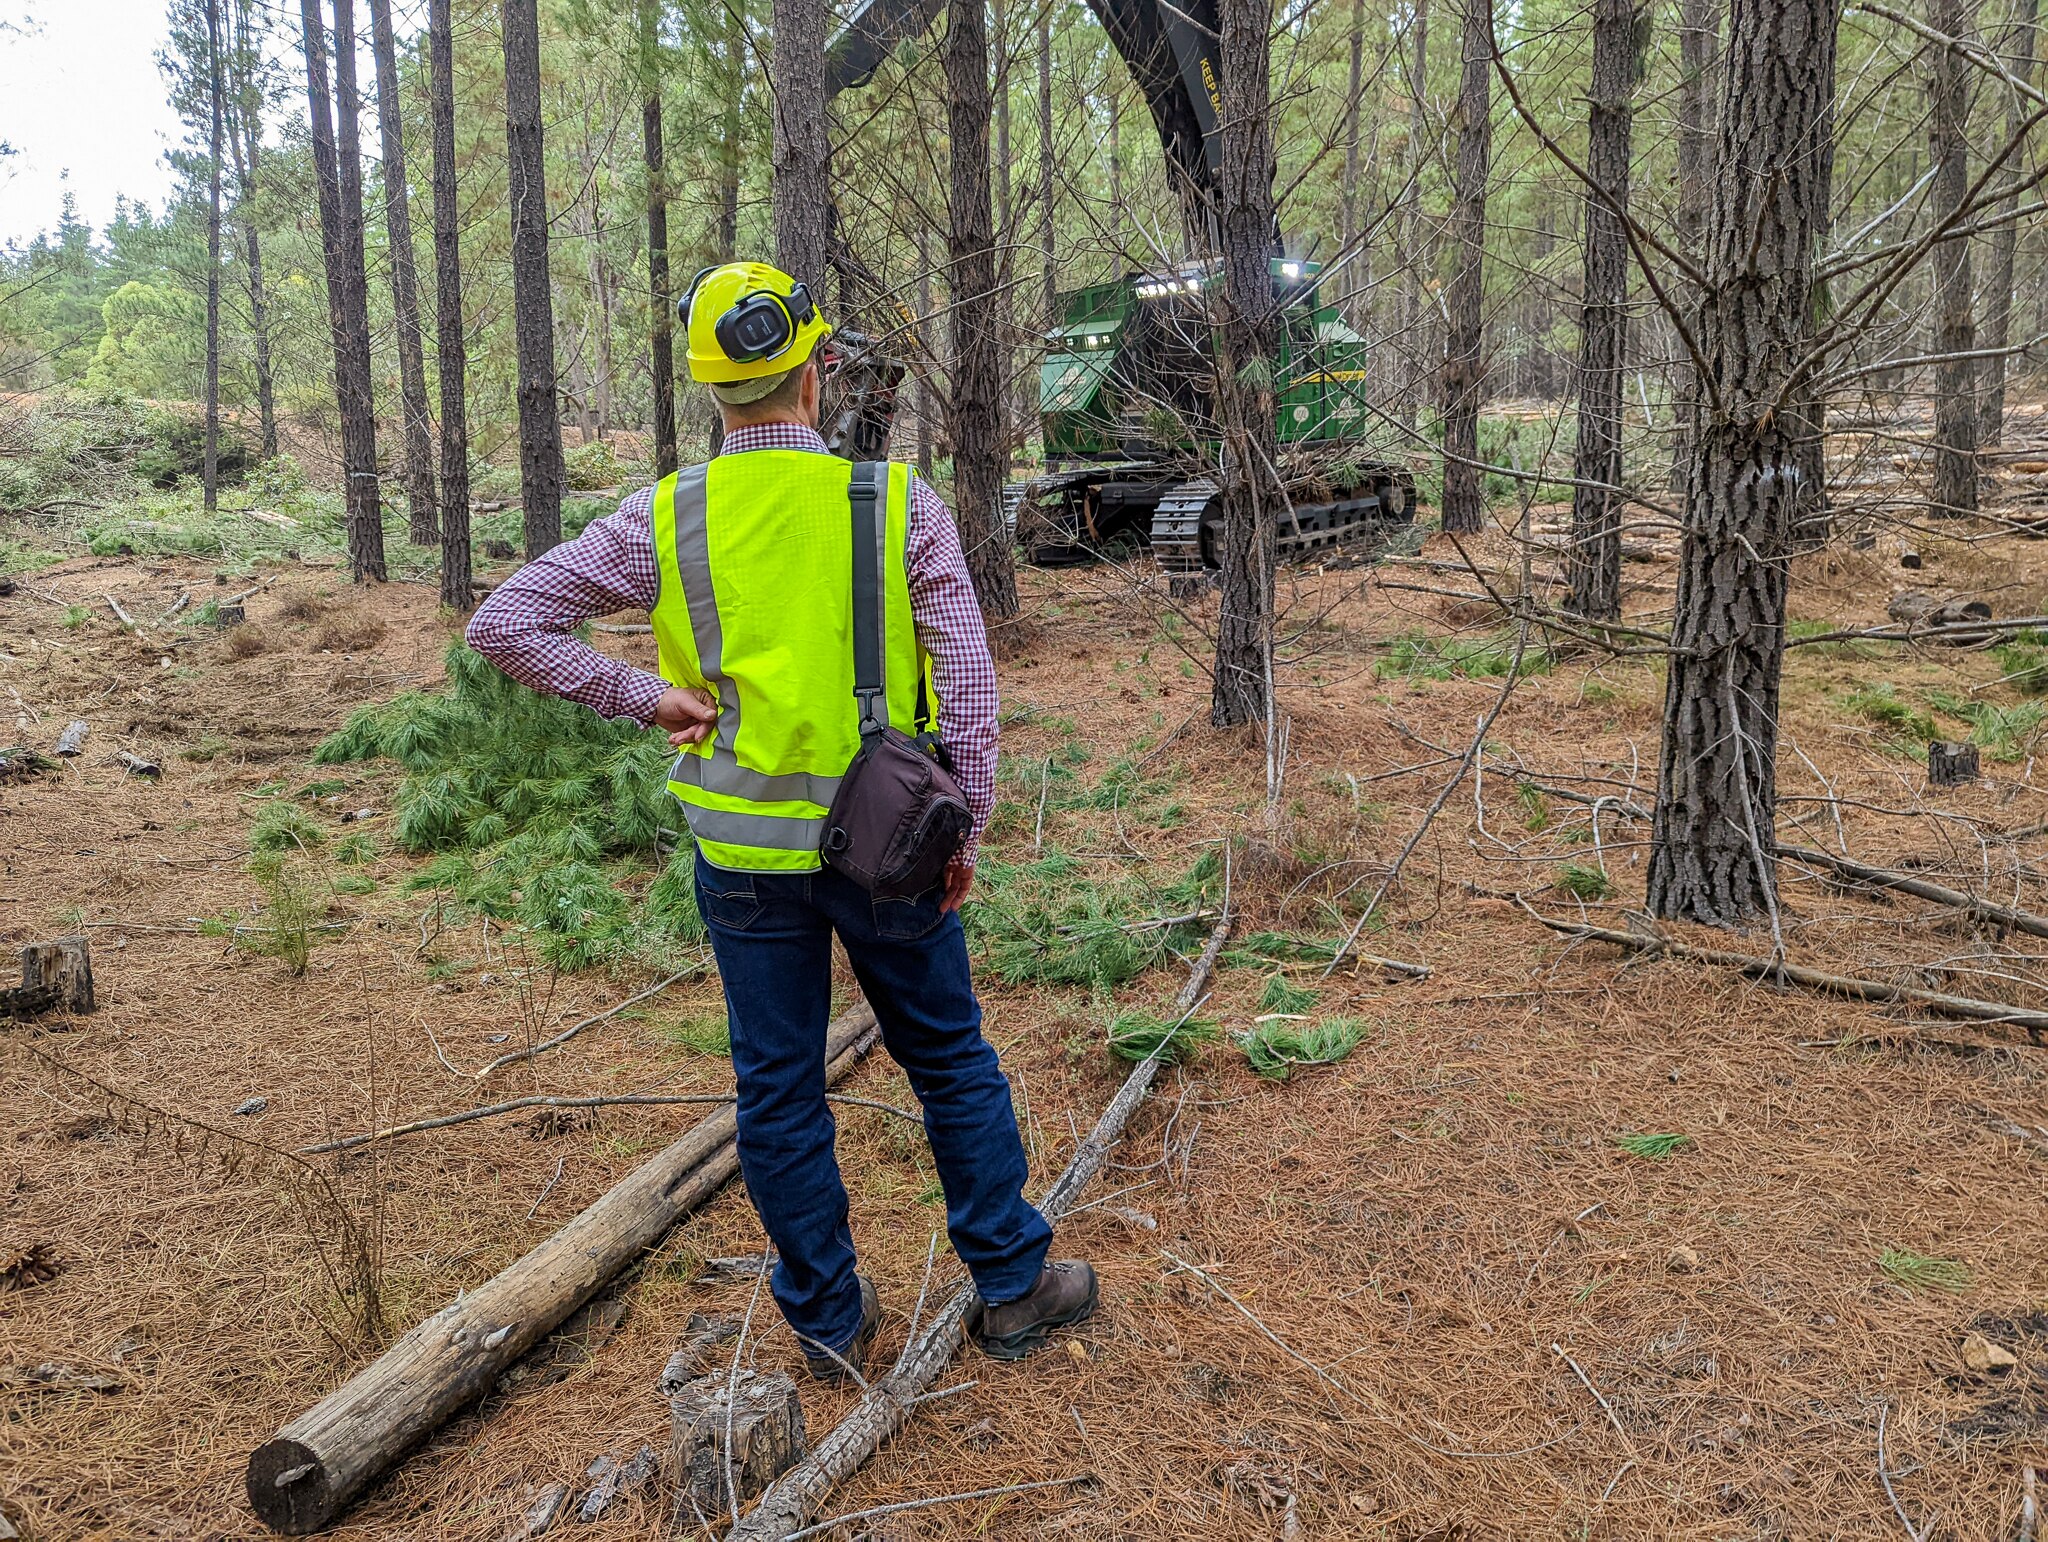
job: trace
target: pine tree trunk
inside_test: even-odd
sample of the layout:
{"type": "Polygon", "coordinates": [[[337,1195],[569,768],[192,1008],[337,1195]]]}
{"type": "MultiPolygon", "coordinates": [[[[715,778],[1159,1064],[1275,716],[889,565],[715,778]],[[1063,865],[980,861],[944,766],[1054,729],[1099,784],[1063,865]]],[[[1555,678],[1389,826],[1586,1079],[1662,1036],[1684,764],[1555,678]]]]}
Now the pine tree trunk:
{"type": "MultiPolygon", "coordinates": [[[[1978,507],[1977,442],[1978,412],[1976,359],[1945,357],[1934,366],[1934,456],[1932,514],[1948,518],[1974,515],[1978,507]]],[[[1969,194],[1968,141],[1971,68],[1954,48],[1930,45],[1932,72],[1929,95],[1929,145],[1934,174],[1928,194],[1930,212],[1938,221],[1964,206],[1969,194]]],[[[1931,254],[1936,298],[1932,351],[1939,358],[1975,349],[1971,242],[1966,235],[1938,241],[1931,254]]],[[[1968,23],[1964,0],[1929,0],[1929,26],[1950,37],[1964,39],[1968,23]]]]}
{"type": "Polygon", "coordinates": [[[1800,427],[1772,409],[1813,339],[1812,274],[1818,235],[1825,225],[1837,14],[1835,0],[1732,0],[1720,95],[1719,152],[1703,257],[1707,280],[1696,333],[1716,399],[1701,408],[1680,565],[1647,896],[1657,916],[1733,926],[1773,909],[1776,735],[1789,548],[1800,505],[1800,427]],[[1759,186],[1776,190],[1768,201],[1755,198],[1759,186]]]}
{"type": "MultiPolygon", "coordinates": [[[[1009,281],[1016,236],[1015,205],[1012,184],[1011,114],[1009,96],[1010,48],[1005,0],[991,0],[995,85],[992,98],[995,113],[994,184],[996,271],[995,278],[997,318],[994,326],[1002,342],[999,355],[1001,377],[1013,392],[1019,382],[1015,354],[1009,340],[1014,336],[1012,291],[1009,281]]],[[[1016,400],[999,397],[1001,466],[1007,468],[1011,450],[1020,436],[1016,400]]]]}
{"type": "Polygon", "coordinates": [[[502,24],[507,93],[507,157],[510,201],[524,544],[529,559],[541,555],[561,540],[561,506],[565,480],[556,378],[554,319],[549,263],[540,90],[539,41],[536,0],[503,0],[502,24]]]}
{"type": "MultiPolygon", "coordinates": [[[[1708,200],[1715,174],[1715,83],[1719,48],[1720,0],[1683,0],[1679,29],[1680,75],[1676,154],[1678,172],[1676,230],[1680,251],[1697,256],[1704,239],[1708,200]]],[[[1675,376],[1673,402],[1675,429],[1668,484],[1673,492],[1683,494],[1690,474],[1699,391],[1696,369],[1689,357],[1681,357],[1675,376]]]]}
{"type": "Polygon", "coordinates": [[[1627,299],[1629,256],[1624,220],[1630,200],[1629,173],[1633,89],[1639,74],[1642,44],[1636,0],[1595,0],[1588,142],[1586,168],[1601,192],[1586,194],[1581,351],[1571,539],[1566,562],[1572,611],[1598,621],[1620,619],[1621,522],[1627,499],[1618,490],[1622,482],[1623,373],[1627,349],[1627,299]]]}
{"type": "Polygon", "coordinates": [[[1341,192],[1338,236],[1341,250],[1348,252],[1358,233],[1358,187],[1361,170],[1361,102],[1363,86],[1364,0],[1352,0],[1349,30],[1349,68],[1344,120],[1345,162],[1341,192]]]}
{"type": "MultiPolygon", "coordinates": [[[[2008,361],[2002,351],[2009,345],[2014,299],[2014,283],[2018,222],[2013,216],[2019,200],[2016,193],[2001,202],[1996,212],[2002,221],[1991,234],[1991,249],[1981,346],[1994,352],[1981,363],[1978,438],[1979,448],[1996,448],[2002,440],[2008,361]]],[[[2031,85],[2036,58],[2035,27],[2038,10],[2037,0],[2018,0],[2006,50],[2008,71],[2021,83],[2031,85]]],[[[2016,142],[2026,131],[2028,100],[2016,90],[2009,95],[2006,138],[2016,142]]]]}
{"type": "Polygon", "coordinates": [[[723,142],[720,152],[719,208],[716,249],[721,262],[731,262],[737,258],[739,197],[741,188],[742,118],[747,56],[746,19],[746,0],[730,0],[726,7],[727,27],[724,49],[726,88],[723,106],[723,142]]]}
{"type": "Polygon", "coordinates": [[[433,218],[436,280],[437,366],[440,399],[441,603],[462,614],[473,606],[466,403],[466,351],[459,244],[460,214],[457,192],[451,0],[430,0],[430,18],[433,218]]]}
{"type": "Polygon", "coordinates": [[[824,0],[773,0],[772,185],[773,223],[778,266],[804,285],[821,304],[825,301],[832,190],[830,184],[830,145],[825,113],[824,54],[827,19],[824,0]]]}
{"type": "Polygon", "coordinates": [[[1220,603],[1212,695],[1212,724],[1224,726],[1265,719],[1270,705],[1275,538],[1286,495],[1277,478],[1276,401],[1269,364],[1275,356],[1273,245],[1276,221],[1269,59],[1271,0],[1223,0],[1218,9],[1222,112],[1219,228],[1225,281],[1218,339],[1216,396],[1223,433],[1220,603]]]}
{"type": "Polygon", "coordinates": [[[1120,80],[1111,86],[1109,106],[1108,145],[1110,197],[1111,249],[1118,258],[1122,257],[1124,226],[1124,197],[1120,143],[1120,131],[1122,88],[1120,80]]]}
{"type": "MultiPolygon", "coordinates": [[[[1040,337],[1059,324],[1058,277],[1055,238],[1055,162],[1052,66],[1051,6],[1041,7],[1038,18],[1038,97],[1040,237],[1042,260],[1043,316],[1039,332],[1040,337]]],[[[1037,415],[1037,370],[1027,368],[1024,395],[1028,412],[1023,432],[1027,438],[1037,415]]]]}
{"type": "Polygon", "coordinates": [[[970,575],[985,618],[1012,618],[1019,608],[1013,557],[1000,505],[1003,474],[1001,309],[996,287],[989,154],[991,120],[988,39],[980,0],[949,0],[942,52],[947,94],[949,169],[948,287],[951,304],[954,365],[947,426],[954,459],[954,504],[970,575]]]}
{"type": "Polygon", "coordinates": [[[246,284],[250,300],[255,379],[259,416],[262,457],[268,461],[278,455],[278,445],[268,303],[255,203],[261,136],[262,89],[256,79],[259,42],[252,36],[249,18],[251,0],[235,0],[231,53],[235,89],[228,103],[228,142],[236,179],[234,211],[243,233],[247,263],[246,284]]]}
{"type": "Polygon", "coordinates": [[[400,366],[405,452],[404,476],[409,510],[409,541],[415,545],[434,545],[439,535],[433,465],[432,424],[428,405],[409,205],[409,185],[403,137],[396,54],[389,0],[369,0],[378,90],[378,108],[396,337],[400,366]]]}
{"type": "Polygon", "coordinates": [[[679,467],[673,348],[674,307],[672,302],[668,242],[668,210],[659,34],[659,0],[638,0],[638,59],[643,100],[642,125],[646,181],[650,341],[656,475],[663,479],[679,467]]]}
{"type": "Polygon", "coordinates": [[[203,485],[203,507],[209,515],[218,507],[220,400],[220,271],[222,236],[221,164],[223,149],[223,56],[219,0],[204,0],[208,48],[208,92],[210,115],[209,160],[208,256],[205,308],[205,349],[203,485]]]}
{"type": "Polygon", "coordinates": [[[341,437],[347,536],[352,576],[357,581],[384,580],[386,574],[371,375],[352,0],[335,0],[334,94],[330,101],[327,67],[327,41],[319,0],[301,0],[314,163],[318,186],[341,437]]]}
{"type": "Polygon", "coordinates": [[[1490,152],[1490,87],[1493,66],[1492,0],[1463,0],[1462,74],[1456,179],[1452,223],[1457,261],[1446,294],[1447,330],[1443,379],[1444,450],[1442,527],[1447,531],[1470,534],[1483,528],[1485,510],[1482,479],[1478,467],[1477,422],[1484,376],[1483,335],[1485,221],[1490,152]]]}
{"type": "Polygon", "coordinates": [[[1405,276],[1400,315],[1403,356],[1400,387],[1391,412],[1397,423],[1413,432],[1419,425],[1424,361],[1431,356],[1426,343],[1428,317],[1425,287],[1436,264],[1426,249],[1421,216],[1421,180],[1425,161],[1428,0],[1415,0],[1411,24],[1410,53],[1404,61],[1408,87],[1408,142],[1405,155],[1404,186],[1397,223],[1397,239],[1405,276]]]}
{"type": "MultiPolygon", "coordinates": [[[[939,409],[934,389],[928,373],[919,379],[917,386],[917,463],[921,474],[929,481],[932,475],[936,417],[939,409]]],[[[933,312],[932,267],[930,251],[930,221],[919,219],[916,223],[918,274],[918,314],[920,329],[933,312]]],[[[917,346],[924,347],[921,335],[917,346]]]]}

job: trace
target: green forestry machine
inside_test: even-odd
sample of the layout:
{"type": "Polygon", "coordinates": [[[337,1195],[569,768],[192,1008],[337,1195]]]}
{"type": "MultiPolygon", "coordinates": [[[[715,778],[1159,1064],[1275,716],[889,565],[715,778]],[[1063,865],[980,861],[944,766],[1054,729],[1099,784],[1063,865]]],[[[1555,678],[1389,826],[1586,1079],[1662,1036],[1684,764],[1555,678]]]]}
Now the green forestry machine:
{"type": "MultiPolygon", "coordinates": [[[[1058,296],[1060,315],[1047,335],[1039,397],[1046,470],[1005,490],[1005,517],[1027,559],[1043,566],[1091,561],[1118,545],[1148,544],[1165,572],[1188,576],[1219,565],[1221,500],[1216,480],[1189,471],[1213,460],[1220,437],[1213,401],[1213,323],[1205,291],[1223,279],[1213,261],[1162,272],[1134,272],[1058,296]]],[[[1272,366],[1278,401],[1276,426],[1291,503],[1277,533],[1281,558],[1300,560],[1413,523],[1416,487],[1408,470],[1378,460],[1367,442],[1369,366],[1366,343],[1319,293],[1320,266],[1283,255],[1277,232],[1270,267],[1280,336],[1272,366]]],[[[1215,0],[1088,0],[1145,97],[1191,225],[1213,223],[1221,177],[1215,0]]],[[[899,42],[928,28],[943,0],[866,0],[828,48],[826,96],[864,84],[899,42]]],[[[842,412],[835,446],[862,455],[880,454],[901,368],[895,365],[883,400],[842,412]]]]}

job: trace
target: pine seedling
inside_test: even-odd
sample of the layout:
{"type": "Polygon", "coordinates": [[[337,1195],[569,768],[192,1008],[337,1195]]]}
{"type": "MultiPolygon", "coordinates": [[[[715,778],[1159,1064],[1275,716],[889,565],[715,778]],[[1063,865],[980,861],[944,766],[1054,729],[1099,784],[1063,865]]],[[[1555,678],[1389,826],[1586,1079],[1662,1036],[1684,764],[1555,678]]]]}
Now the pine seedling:
{"type": "Polygon", "coordinates": [[[1143,1011],[1131,1010],[1119,1014],[1107,1024],[1107,1046],[1112,1054],[1126,1061],[1141,1062],[1155,1057],[1170,1062],[1184,1062],[1193,1058],[1202,1044],[1214,1041],[1220,1034],[1219,1024],[1210,1020],[1193,1017],[1178,1023],[1143,1011]]]}
{"type": "Polygon", "coordinates": [[[1557,869],[1555,881],[1558,888],[1582,901],[1597,901],[1612,897],[1617,891],[1615,885],[1599,867],[1575,863],[1564,863],[1557,869]]]}
{"type": "Polygon", "coordinates": [[[1255,1023],[1251,1029],[1234,1036],[1234,1041],[1245,1054],[1254,1072],[1264,1078],[1286,1081],[1297,1067],[1335,1064],[1347,1058],[1363,1040],[1366,1031],[1364,1025],[1348,1017],[1332,1017],[1313,1024],[1303,1024],[1274,1019],[1255,1023]]]}
{"type": "Polygon", "coordinates": [[[274,801],[259,814],[251,830],[251,846],[256,853],[306,852],[324,843],[326,833],[310,816],[296,806],[274,801]]]}
{"type": "Polygon", "coordinates": [[[1290,981],[1285,974],[1275,973],[1268,981],[1260,997],[1259,1005],[1261,1012],[1299,1016],[1312,1009],[1316,1001],[1315,993],[1290,981]]]}
{"type": "Polygon", "coordinates": [[[1612,1137],[1613,1144],[1625,1153],[1646,1160],[1661,1161],[1693,1144],[1692,1137],[1683,1134],[1665,1133],[1622,1133],[1612,1137]]]}
{"type": "Polygon", "coordinates": [[[1893,1281],[1910,1290],[1938,1290],[1959,1295],[1968,1290],[1973,1282],[1971,1271],[1960,1261],[1923,1255],[1913,1251],[1887,1247],[1877,1260],[1880,1270],[1893,1281]]]}

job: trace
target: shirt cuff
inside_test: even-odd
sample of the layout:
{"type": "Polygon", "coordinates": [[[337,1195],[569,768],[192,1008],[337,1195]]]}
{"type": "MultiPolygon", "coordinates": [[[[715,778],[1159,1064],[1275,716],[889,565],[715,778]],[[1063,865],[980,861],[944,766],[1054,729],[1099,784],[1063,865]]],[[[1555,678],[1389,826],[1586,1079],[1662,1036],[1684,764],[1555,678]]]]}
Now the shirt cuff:
{"type": "Polygon", "coordinates": [[[646,727],[654,727],[656,711],[661,698],[669,687],[662,677],[639,670],[633,669],[618,682],[618,700],[624,716],[628,716],[646,727]]]}

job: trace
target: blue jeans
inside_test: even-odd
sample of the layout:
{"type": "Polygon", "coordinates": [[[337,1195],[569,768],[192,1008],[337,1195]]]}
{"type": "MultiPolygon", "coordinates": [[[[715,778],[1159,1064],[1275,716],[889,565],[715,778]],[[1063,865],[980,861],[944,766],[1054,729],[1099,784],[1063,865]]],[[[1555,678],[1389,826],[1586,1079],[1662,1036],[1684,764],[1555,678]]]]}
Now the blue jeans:
{"type": "Polygon", "coordinates": [[[1028,1172],[1008,1086],[993,1047],[983,1038],[960,917],[940,912],[937,890],[917,900],[878,900],[830,867],[809,873],[746,873],[717,868],[698,856],[696,890],[724,983],[737,1085],[738,1152],[747,1190],[781,1258],[770,1283],[786,1319],[800,1336],[842,1351],[859,1331],[860,1306],[846,1192],[834,1156],[835,1123],[826,1100],[824,1045],[830,1008],[831,938],[836,931],[880,1026],[883,1041],[923,1105],[925,1127],[946,1200],[948,1235],[986,1302],[1001,1303],[1026,1295],[1036,1282],[1050,1241],[1050,1226],[1021,1194],[1028,1172]]]}

